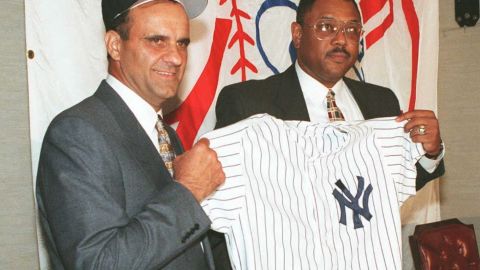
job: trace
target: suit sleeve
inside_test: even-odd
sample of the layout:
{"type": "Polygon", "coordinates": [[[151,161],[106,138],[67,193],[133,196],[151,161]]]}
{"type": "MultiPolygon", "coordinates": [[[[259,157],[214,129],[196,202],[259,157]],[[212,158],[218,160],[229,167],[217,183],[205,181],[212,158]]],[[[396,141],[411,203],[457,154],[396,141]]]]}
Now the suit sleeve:
{"type": "Polygon", "coordinates": [[[237,94],[242,92],[237,90],[232,86],[228,86],[223,88],[218,97],[215,110],[216,110],[216,121],[215,129],[221,128],[226,126],[237,122],[244,119],[250,115],[245,115],[245,108],[244,110],[243,100],[242,96],[237,94]]]}
{"type": "MultiPolygon", "coordinates": [[[[208,231],[210,221],[189,191],[181,185],[173,181],[147,199],[142,209],[133,216],[128,216],[126,208],[127,190],[136,187],[125,187],[122,178],[122,172],[125,168],[125,159],[119,158],[118,153],[109,143],[109,139],[86,121],[77,118],[69,117],[53,122],[45,137],[40,158],[37,182],[37,197],[41,216],[46,220],[59,256],[65,269],[159,269],[181,254],[208,231]]],[[[140,166],[129,167],[141,170],[140,166]]]]}
{"type": "Polygon", "coordinates": [[[417,171],[416,185],[416,189],[419,190],[423,187],[430,181],[442,176],[445,172],[444,160],[442,159],[438,166],[433,173],[430,173],[425,170],[417,161],[416,165],[417,171]]]}

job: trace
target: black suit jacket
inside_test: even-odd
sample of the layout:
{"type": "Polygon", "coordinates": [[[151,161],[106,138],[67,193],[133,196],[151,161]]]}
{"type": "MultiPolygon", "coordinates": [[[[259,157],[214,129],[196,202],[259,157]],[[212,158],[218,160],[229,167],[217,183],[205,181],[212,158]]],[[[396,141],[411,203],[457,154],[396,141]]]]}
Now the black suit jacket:
{"type": "MultiPolygon", "coordinates": [[[[302,90],[293,64],[285,72],[260,80],[251,80],[227,86],[220,92],[216,106],[217,129],[223,127],[259,113],[267,113],[277,118],[285,120],[310,120],[302,90]]],[[[346,84],[350,90],[365,119],[370,119],[379,117],[398,116],[401,112],[398,99],[390,89],[375,85],[344,78],[346,84]]],[[[214,247],[214,253],[217,269],[230,269],[229,263],[225,263],[226,259],[222,239],[216,232],[210,232],[210,238],[214,247]]],[[[424,186],[427,182],[444,174],[444,165],[442,161],[435,171],[431,174],[417,163],[417,175],[416,184],[417,190],[424,186]]]]}
{"type": "MultiPolygon", "coordinates": [[[[46,240],[46,246],[54,269],[214,269],[209,243],[205,236],[211,222],[191,193],[171,177],[156,149],[135,117],[124,102],[106,82],[102,82],[95,94],[57,116],[50,125],[45,136],[40,157],[36,189],[40,220],[46,240]],[[199,245],[202,240],[204,250],[199,245]]],[[[178,154],[182,152],[182,147],[173,129],[168,129],[174,149],[178,154]]]]}
{"type": "MultiPolygon", "coordinates": [[[[277,118],[285,120],[299,120],[310,121],[305,101],[295,69],[294,64],[284,72],[267,78],[263,80],[251,80],[227,86],[220,92],[216,106],[216,115],[217,119],[216,128],[220,128],[259,113],[267,113],[277,118]]],[[[398,100],[395,95],[390,89],[376,85],[357,81],[347,78],[343,79],[350,90],[362,113],[365,119],[370,119],[379,117],[398,116],[401,112],[398,100]]],[[[417,179],[416,184],[418,190],[429,181],[443,175],[444,171],[444,165],[442,161],[436,170],[431,174],[427,172],[417,163],[417,179]]]]}

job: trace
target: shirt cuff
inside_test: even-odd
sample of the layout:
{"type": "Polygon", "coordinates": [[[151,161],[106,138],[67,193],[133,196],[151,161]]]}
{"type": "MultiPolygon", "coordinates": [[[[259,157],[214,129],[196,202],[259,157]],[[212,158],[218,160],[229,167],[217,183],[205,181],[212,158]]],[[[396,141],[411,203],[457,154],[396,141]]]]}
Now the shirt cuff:
{"type": "Polygon", "coordinates": [[[442,144],[442,148],[443,148],[439,156],[435,159],[430,159],[424,156],[421,157],[418,162],[428,173],[433,173],[443,158],[445,154],[445,147],[443,141],[442,144]]]}

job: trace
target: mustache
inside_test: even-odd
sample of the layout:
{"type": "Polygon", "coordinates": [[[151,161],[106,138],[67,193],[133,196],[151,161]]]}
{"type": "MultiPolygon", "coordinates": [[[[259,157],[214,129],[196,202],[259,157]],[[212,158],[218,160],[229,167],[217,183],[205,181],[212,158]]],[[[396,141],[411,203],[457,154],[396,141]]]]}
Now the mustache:
{"type": "Polygon", "coordinates": [[[327,53],[328,55],[336,53],[343,53],[347,55],[349,57],[352,55],[343,47],[335,47],[335,48],[331,50],[327,53]]]}

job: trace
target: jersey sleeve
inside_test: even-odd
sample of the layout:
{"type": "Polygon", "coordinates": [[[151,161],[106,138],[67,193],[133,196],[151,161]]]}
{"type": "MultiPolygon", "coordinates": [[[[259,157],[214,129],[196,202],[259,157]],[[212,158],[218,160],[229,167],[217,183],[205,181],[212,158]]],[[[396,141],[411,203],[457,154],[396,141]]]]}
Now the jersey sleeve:
{"type": "Polygon", "coordinates": [[[382,118],[378,120],[382,127],[377,127],[379,131],[377,138],[381,146],[384,157],[385,165],[390,173],[391,178],[394,182],[398,200],[400,206],[411,196],[416,195],[416,178],[417,172],[415,164],[425,153],[421,144],[419,143],[414,143],[411,139],[409,133],[404,131],[404,126],[407,121],[397,122],[392,118],[382,118]]]}

